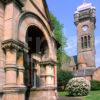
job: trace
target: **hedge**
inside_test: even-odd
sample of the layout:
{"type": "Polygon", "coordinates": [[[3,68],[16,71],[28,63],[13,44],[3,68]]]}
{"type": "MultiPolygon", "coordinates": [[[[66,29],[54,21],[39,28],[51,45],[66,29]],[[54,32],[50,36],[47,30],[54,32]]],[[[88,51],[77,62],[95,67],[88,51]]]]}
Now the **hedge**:
{"type": "Polygon", "coordinates": [[[96,90],[100,90],[100,81],[95,80],[91,80],[91,90],[95,91],[96,90]]]}

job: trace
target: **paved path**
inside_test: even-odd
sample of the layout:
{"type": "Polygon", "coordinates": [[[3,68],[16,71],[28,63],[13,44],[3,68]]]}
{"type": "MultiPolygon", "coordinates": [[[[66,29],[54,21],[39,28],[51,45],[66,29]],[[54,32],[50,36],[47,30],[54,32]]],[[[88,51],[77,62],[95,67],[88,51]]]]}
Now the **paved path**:
{"type": "Polygon", "coordinates": [[[78,98],[67,97],[59,97],[59,99],[57,100],[82,100],[78,98]]]}

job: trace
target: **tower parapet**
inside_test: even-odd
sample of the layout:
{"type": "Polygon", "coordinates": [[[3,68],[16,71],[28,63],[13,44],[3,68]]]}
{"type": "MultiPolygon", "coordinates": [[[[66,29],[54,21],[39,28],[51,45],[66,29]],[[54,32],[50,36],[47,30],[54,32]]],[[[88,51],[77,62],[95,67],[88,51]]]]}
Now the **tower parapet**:
{"type": "Polygon", "coordinates": [[[95,22],[96,22],[96,8],[92,4],[92,3],[86,3],[85,1],[82,5],[78,6],[74,14],[75,25],[77,25],[79,23],[79,21],[83,20],[84,21],[85,19],[90,19],[91,21],[94,22],[95,25],[95,22]],[[84,19],[84,20],[83,19],[84,19]]]}

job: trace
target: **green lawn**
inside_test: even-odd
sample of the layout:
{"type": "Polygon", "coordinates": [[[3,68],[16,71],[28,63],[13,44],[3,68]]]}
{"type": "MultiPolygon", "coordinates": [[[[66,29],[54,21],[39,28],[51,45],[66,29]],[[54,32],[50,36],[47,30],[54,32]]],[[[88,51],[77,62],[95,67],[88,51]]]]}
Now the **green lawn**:
{"type": "MultiPolygon", "coordinates": [[[[83,100],[100,100],[100,91],[91,91],[88,96],[78,97],[81,98],[83,100]]],[[[68,94],[65,92],[59,92],[59,96],[66,96],[67,98],[68,94]]]]}
{"type": "Polygon", "coordinates": [[[81,98],[83,99],[81,100],[100,100],[100,91],[91,91],[89,95],[81,98]]]}

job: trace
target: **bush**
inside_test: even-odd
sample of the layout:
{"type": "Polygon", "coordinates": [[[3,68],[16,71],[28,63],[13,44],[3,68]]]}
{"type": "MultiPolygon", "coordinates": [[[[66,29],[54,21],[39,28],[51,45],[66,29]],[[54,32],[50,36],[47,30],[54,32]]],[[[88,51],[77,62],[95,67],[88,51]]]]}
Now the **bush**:
{"type": "Polygon", "coordinates": [[[95,91],[96,90],[100,90],[100,81],[92,80],[91,81],[91,90],[95,91]]]}
{"type": "Polygon", "coordinates": [[[67,71],[67,72],[62,70],[58,70],[57,75],[57,80],[58,86],[58,90],[61,91],[65,90],[66,86],[66,84],[67,84],[69,80],[73,78],[73,74],[72,73],[67,71]]]}
{"type": "Polygon", "coordinates": [[[75,78],[71,79],[68,83],[66,88],[68,93],[69,93],[69,96],[86,96],[90,91],[90,86],[91,88],[90,83],[90,82],[84,78],[75,78]]]}

